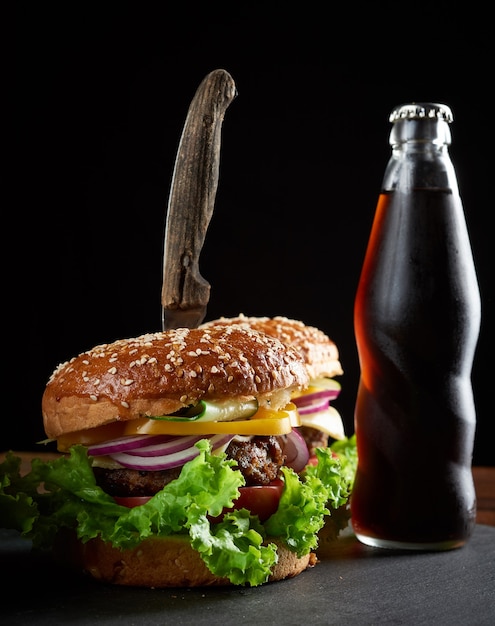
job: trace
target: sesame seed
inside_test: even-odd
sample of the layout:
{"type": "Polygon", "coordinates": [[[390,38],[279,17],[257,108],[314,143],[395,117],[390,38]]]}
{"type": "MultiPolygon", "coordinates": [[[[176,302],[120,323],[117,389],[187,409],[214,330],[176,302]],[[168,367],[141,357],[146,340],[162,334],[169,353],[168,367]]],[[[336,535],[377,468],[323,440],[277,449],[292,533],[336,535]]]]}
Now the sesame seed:
{"type": "Polygon", "coordinates": [[[95,402],[98,400],[97,396],[92,394],[91,393],[90,398],[91,400],[95,402]]]}
{"type": "Polygon", "coordinates": [[[112,367],[108,369],[108,372],[113,375],[117,373],[117,371],[116,367],[112,367]]]}
{"type": "Polygon", "coordinates": [[[219,369],[214,365],[213,365],[210,370],[210,373],[214,374],[219,373],[219,369]]]}
{"type": "Polygon", "coordinates": [[[187,395],[183,395],[180,397],[180,401],[183,403],[186,403],[188,398],[187,395]]]}
{"type": "Polygon", "coordinates": [[[125,401],[121,401],[121,404],[123,407],[128,409],[130,405],[129,404],[129,403],[125,401]]]}

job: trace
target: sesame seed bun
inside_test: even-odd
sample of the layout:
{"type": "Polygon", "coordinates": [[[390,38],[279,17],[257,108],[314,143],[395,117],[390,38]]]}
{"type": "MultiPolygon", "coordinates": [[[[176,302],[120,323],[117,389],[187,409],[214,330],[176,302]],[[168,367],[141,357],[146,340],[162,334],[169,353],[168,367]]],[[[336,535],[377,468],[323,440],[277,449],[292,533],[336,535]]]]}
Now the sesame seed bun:
{"type": "Polygon", "coordinates": [[[336,344],[322,331],[316,327],[307,325],[301,321],[281,316],[271,317],[249,317],[242,314],[236,317],[229,318],[223,317],[202,324],[200,328],[211,328],[216,325],[240,324],[277,338],[283,342],[296,348],[304,358],[308,372],[309,378],[330,377],[344,374],[339,359],[339,353],[336,344]]]}
{"type": "Polygon", "coordinates": [[[268,402],[275,410],[289,403],[292,391],[303,388],[308,385],[308,376],[302,356],[295,348],[285,345],[277,339],[244,325],[232,324],[194,329],[181,328],[117,341],[113,343],[100,345],[58,366],[48,382],[42,398],[42,410],[45,432],[49,438],[57,438],[64,434],[96,427],[116,421],[124,421],[146,416],[169,414],[200,401],[231,398],[258,399],[260,406],[268,402]]]}

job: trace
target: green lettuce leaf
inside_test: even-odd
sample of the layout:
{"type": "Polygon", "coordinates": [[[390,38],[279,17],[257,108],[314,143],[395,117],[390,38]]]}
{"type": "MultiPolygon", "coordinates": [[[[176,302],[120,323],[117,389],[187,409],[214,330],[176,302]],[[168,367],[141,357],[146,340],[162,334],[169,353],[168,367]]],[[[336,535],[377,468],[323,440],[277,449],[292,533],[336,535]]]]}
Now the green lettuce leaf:
{"type": "Polygon", "coordinates": [[[197,442],[199,454],[184,466],[178,478],[167,485],[144,505],[132,508],[119,505],[96,484],[90,458],[84,446],[72,446],[70,454],[47,462],[33,459],[30,473],[20,476],[20,459],[10,452],[0,467],[0,527],[16,529],[38,549],[50,549],[59,530],[72,528],[83,543],[98,536],[117,547],[131,548],[150,536],[168,536],[177,534],[186,535],[214,575],[229,578],[233,584],[259,585],[266,581],[277,558],[276,547],[269,538],[278,538],[301,557],[317,546],[317,533],[332,510],[345,502],[352,487],[353,441],[347,440],[333,456],[330,449],[318,451],[318,465],[307,467],[299,476],[287,467],[283,471],[285,486],[278,510],[263,524],[245,509],[233,511],[225,515],[220,523],[212,523],[209,519],[218,517],[223,509],[232,507],[244,482],[242,474],[224,454],[212,454],[208,440],[197,442]]]}
{"type": "Polygon", "coordinates": [[[347,485],[348,494],[351,493],[354,482],[355,475],[357,467],[358,456],[357,452],[356,435],[354,434],[349,438],[345,438],[341,440],[334,441],[330,447],[331,452],[338,457],[341,465],[340,474],[342,482],[347,485]]]}
{"type": "Polygon", "coordinates": [[[282,467],[285,483],[278,510],[263,524],[269,536],[281,537],[286,545],[299,556],[301,556],[318,547],[318,538],[317,533],[323,526],[332,509],[337,509],[348,501],[352,486],[355,469],[352,451],[356,441],[347,439],[340,444],[339,451],[334,452],[333,447],[316,449],[317,465],[309,465],[298,475],[291,468],[282,467]]]}

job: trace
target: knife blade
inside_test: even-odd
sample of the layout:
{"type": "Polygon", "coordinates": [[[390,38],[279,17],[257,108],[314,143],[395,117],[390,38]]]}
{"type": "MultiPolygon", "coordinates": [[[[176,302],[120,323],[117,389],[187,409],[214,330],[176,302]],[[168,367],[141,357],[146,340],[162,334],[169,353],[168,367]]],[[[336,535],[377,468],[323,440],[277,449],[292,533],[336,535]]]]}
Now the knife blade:
{"type": "Polygon", "coordinates": [[[190,104],[177,152],[169,197],[165,227],[162,291],[161,295],[162,313],[162,329],[185,327],[196,328],[205,318],[211,286],[201,275],[199,269],[199,258],[213,211],[218,183],[222,124],[225,112],[237,93],[235,84],[230,74],[221,68],[208,74],[200,84],[190,104]]]}

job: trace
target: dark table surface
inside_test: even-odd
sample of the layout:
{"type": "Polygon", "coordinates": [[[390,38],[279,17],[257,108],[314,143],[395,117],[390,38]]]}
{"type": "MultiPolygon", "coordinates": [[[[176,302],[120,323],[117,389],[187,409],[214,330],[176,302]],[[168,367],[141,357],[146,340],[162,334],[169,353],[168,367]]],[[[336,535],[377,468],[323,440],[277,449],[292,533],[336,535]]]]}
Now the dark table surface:
{"type": "Polygon", "coordinates": [[[375,549],[360,544],[350,532],[320,555],[320,563],[295,578],[252,588],[143,589],[108,585],[59,569],[48,557],[36,556],[31,552],[29,543],[12,531],[0,529],[0,560],[3,573],[1,623],[19,625],[28,624],[45,625],[65,624],[152,625],[165,624],[198,626],[215,623],[226,625],[274,623],[283,625],[360,624],[491,625],[495,624],[495,527],[478,524],[468,544],[457,550],[436,553],[416,552],[399,553],[395,551],[375,549]]]}

